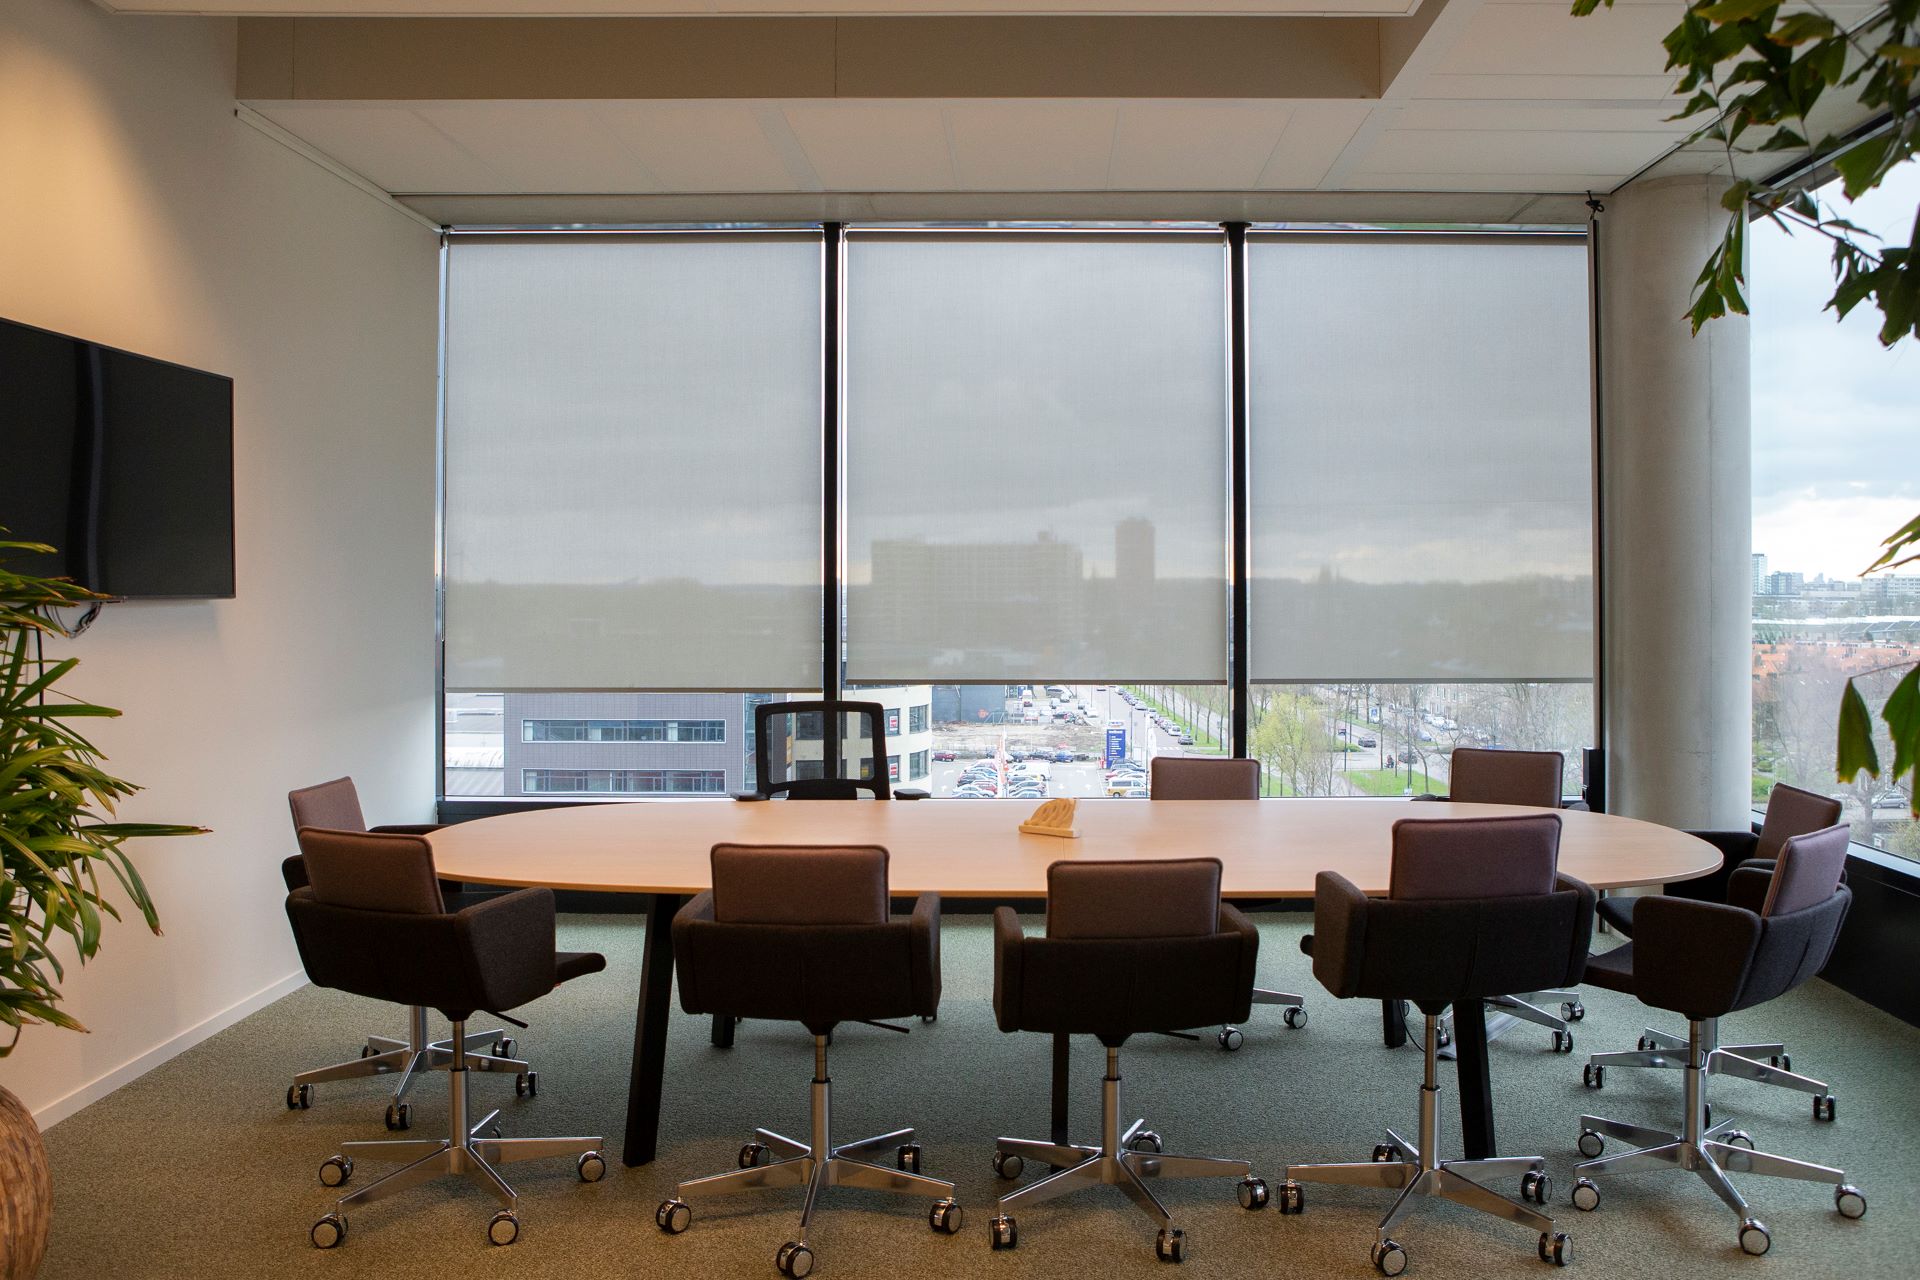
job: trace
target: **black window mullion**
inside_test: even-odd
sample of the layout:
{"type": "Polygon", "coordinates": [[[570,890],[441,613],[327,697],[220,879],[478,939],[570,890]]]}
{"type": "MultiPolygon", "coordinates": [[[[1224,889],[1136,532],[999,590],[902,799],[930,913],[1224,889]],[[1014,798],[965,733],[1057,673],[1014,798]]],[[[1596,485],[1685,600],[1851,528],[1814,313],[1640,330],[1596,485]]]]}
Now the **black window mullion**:
{"type": "Polygon", "coordinates": [[[1230,754],[1238,758],[1249,755],[1250,731],[1249,597],[1250,537],[1247,483],[1249,466],[1246,236],[1249,224],[1242,222],[1223,223],[1228,249],[1228,353],[1230,426],[1229,459],[1230,512],[1229,553],[1229,652],[1230,754]]]}

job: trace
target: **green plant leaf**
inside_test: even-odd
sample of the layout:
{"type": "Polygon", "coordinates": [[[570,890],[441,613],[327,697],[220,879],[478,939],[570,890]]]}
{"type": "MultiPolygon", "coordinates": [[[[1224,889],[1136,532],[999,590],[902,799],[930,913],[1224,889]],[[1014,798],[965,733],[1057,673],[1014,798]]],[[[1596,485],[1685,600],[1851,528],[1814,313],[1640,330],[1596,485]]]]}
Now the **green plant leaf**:
{"type": "Polygon", "coordinates": [[[1864,700],[1853,680],[1849,679],[1843,692],[1839,714],[1836,760],[1838,781],[1851,784],[1862,770],[1872,776],[1879,777],[1880,767],[1873,741],[1872,723],[1864,700]]]}

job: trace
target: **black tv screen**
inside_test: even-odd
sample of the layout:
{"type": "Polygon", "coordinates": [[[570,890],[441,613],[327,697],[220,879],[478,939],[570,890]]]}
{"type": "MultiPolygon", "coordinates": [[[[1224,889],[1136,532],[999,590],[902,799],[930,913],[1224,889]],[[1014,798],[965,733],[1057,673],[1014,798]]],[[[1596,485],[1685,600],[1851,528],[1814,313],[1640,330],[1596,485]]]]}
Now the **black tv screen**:
{"type": "Polygon", "coordinates": [[[115,598],[222,598],[234,596],[232,379],[0,319],[0,529],[0,540],[45,543],[57,548],[55,556],[7,553],[7,564],[18,572],[66,577],[115,598]]]}

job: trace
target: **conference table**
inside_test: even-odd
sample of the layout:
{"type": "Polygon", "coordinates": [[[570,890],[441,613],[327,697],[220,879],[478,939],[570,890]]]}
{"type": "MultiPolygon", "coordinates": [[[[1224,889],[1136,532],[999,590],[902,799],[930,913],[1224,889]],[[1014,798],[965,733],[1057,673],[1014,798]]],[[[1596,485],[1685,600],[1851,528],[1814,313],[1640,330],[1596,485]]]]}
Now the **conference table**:
{"type": "MultiPolygon", "coordinates": [[[[673,968],[671,917],[690,897],[710,887],[710,850],[715,843],[884,846],[890,853],[890,889],[897,898],[937,891],[944,897],[1029,902],[1045,898],[1047,868],[1054,861],[1209,856],[1222,860],[1222,897],[1243,902],[1312,897],[1317,872],[1335,869],[1370,896],[1387,893],[1392,825],[1402,818],[1472,818],[1544,811],[1524,807],[1385,800],[1289,799],[1220,801],[1095,800],[1078,804],[1075,839],[1022,833],[1031,802],[1006,800],[761,802],[668,800],[576,805],[511,813],[449,825],[429,835],[440,876],[477,884],[649,894],[623,1153],[628,1167],[652,1161],[659,1133],[673,968]]],[[[1680,831],[1622,817],[1564,810],[1559,868],[1599,890],[1652,886],[1704,874],[1721,863],[1717,849],[1680,831]]],[[[1485,1158],[1495,1151],[1483,1008],[1474,1001],[1454,1011],[1464,1142],[1469,1158],[1485,1158]]],[[[1060,1035],[1054,1042],[1053,1126],[1055,1141],[1066,1141],[1068,1042],[1060,1035]]],[[[731,1043],[731,1019],[713,1023],[715,1044],[731,1043]]]]}

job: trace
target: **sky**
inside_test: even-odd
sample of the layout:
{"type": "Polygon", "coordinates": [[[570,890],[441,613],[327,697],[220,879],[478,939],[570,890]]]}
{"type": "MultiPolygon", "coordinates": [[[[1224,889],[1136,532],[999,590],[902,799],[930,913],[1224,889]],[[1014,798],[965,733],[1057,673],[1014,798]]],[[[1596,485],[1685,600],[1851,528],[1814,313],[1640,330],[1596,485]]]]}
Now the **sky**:
{"type": "MultiPolygon", "coordinates": [[[[1824,307],[1833,290],[1828,239],[1803,229],[1791,236],[1764,222],[1751,231],[1749,280],[1752,318],[1753,550],[1769,556],[1769,570],[1852,578],[1876,558],[1883,539],[1920,512],[1920,343],[1909,337],[1889,350],[1877,342],[1880,313],[1864,302],[1841,323],[1824,307]]],[[[1910,162],[1850,207],[1835,183],[1819,194],[1838,214],[1898,245],[1908,244],[1920,195],[1920,162],[1910,162]]]]}

